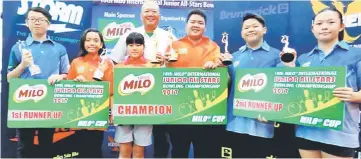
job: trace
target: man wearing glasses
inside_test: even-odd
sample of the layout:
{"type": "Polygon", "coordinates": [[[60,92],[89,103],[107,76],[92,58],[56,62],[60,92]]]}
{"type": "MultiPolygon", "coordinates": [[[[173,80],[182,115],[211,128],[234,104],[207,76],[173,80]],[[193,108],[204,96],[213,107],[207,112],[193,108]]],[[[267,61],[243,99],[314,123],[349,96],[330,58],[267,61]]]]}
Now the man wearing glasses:
{"type": "MultiPolygon", "coordinates": [[[[51,16],[48,11],[40,7],[34,7],[29,9],[26,15],[26,25],[29,29],[31,33],[27,38],[23,45],[28,51],[21,52],[19,48],[19,43],[15,44],[11,49],[9,60],[7,77],[9,82],[12,78],[31,79],[48,79],[49,84],[53,84],[58,81],[65,79],[69,68],[69,61],[67,52],[64,46],[51,40],[47,35],[47,31],[50,25],[51,16]],[[32,75],[28,68],[33,64],[37,65],[41,70],[39,74],[32,75]]],[[[52,145],[54,129],[47,129],[20,128],[22,129],[17,129],[18,143],[17,149],[19,158],[50,158],[54,157],[52,145]],[[36,147],[33,142],[36,130],[38,130],[38,134],[39,148],[36,147]]]]}

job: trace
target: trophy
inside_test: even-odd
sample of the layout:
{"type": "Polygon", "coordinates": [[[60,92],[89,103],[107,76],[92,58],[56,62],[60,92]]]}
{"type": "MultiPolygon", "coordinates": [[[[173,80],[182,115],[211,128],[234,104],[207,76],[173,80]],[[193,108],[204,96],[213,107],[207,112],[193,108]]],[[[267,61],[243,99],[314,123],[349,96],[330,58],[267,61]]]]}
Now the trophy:
{"type": "Polygon", "coordinates": [[[152,44],[152,49],[149,51],[153,51],[151,53],[152,56],[151,57],[151,63],[154,64],[160,64],[161,62],[157,59],[158,47],[158,42],[156,36],[156,31],[154,31],[152,38],[152,42],[151,46],[152,44]]]}
{"type": "MultiPolygon", "coordinates": [[[[225,45],[225,52],[223,53],[229,53],[228,50],[228,33],[224,32],[223,34],[222,32],[222,43],[226,44],[225,45]]],[[[232,64],[232,60],[228,58],[224,58],[222,62],[224,66],[225,65],[229,65],[232,64]]]]}
{"type": "Polygon", "coordinates": [[[103,66],[107,58],[106,55],[107,57],[107,49],[103,49],[102,53],[100,54],[100,58],[101,60],[98,67],[95,71],[93,77],[94,80],[98,81],[102,81],[104,74],[104,70],[101,70],[100,67],[102,64],[103,66]]]}
{"type": "Polygon", "coordinates": [[[289,40],[288,36],[284,35],[283,34],[281,41],[281,42],[285,44],[284,48],[283,49],[283,54],[281,56],[281,61],[282,61],[286,63],[292,62],[293,61],[295,57],[295,56],[291,49],[287,46],[289,45],[289,41],[287,40],[289,40]]]}
{"type": "Polygon", "coordinates": [[[173,39],[172,34],[173,30],[172,32],[172,27],[169,26],[168,28],[169,36],[170,41],[171,39],[170,50],[170,55],[169,62],[176,62],[178,58],[178,54],[176,52],[173,48],[172,43],[173,45],[173,39]]]}
{"type": "MultiPolygon", "coordinates": [[[[30,67],[29,65],[29,69],[31,76],[36,75],[41,73],[40,67],[39,66],[34,64],[34,61],[32,61],[30,67]]],[[[27,52],[31,54],[31,50],[27,49],[27,47],[25,41],[20,41],[19,39],[18,43],[19,51],[23,54],[27,52]]]]}

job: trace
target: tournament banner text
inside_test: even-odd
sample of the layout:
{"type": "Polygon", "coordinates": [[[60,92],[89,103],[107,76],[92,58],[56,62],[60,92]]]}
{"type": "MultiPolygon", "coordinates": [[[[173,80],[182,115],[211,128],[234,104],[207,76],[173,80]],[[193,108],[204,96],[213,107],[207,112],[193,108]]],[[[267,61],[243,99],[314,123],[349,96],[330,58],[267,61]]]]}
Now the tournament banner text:
{"type": "Polygon", "coordinates": [[[10,81],[9,96],[8,127],[13,128],[107,128],[108,124],[109,98],[109,82],[88,82],[82,83],[71,81],[61,81],[53,86],[48,84],[46,80],[22,79],[14,79],[10,81]]]}
{"type": "Polygon", "coordinates": [[[233,111],[234,115],[273,121],[289,123],[300,125],[311,126],[341,130],[343,126],[344,102],[333,96],[332,91],[336,88],[341,87],[345,87],[345,67],[302,67],[298,68],[276,68],[254,69],[242,69],[236,70],[235,91],[233,105],[233,111]]]}
{"type": "Polygon", "coordinates": [[[227,68],[220,68],[213,70],[206,70],[199,68],[116,68],[114,71],[114,98],[112,112],[115,124],[194,124],[207,125],[214,124],[221,125],[226,123],[227,83],[227,68]]]}

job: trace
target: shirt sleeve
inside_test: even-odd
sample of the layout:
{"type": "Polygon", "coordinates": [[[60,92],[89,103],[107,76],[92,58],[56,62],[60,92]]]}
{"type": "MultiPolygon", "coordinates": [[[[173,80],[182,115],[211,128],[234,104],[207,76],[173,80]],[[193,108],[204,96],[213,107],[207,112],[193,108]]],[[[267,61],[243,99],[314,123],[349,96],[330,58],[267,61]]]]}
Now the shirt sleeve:
{"type": "Polygon", "coordinates": [[[109,55],[108,56],[111,60],[117,63],[121,63],[119,62],[124,61],[126,54],[126,39],[128,35],[129,34],[125,34],[121,36],[116,44],[109,55]]]}
{"type": "Polygon", "coordinates": [[[356,74],[357,80],[356,83],[357,81],[358,92],[361,88],[361,61],[358,61],[356,64],[356,74]]]}
{"type": "Polygon", "coordinates": [[[76,78],[77,77],[77,73],[76,68],[77,70],[76,65],[77,61],[75,58],[71,63],[68,73],[67,78],[68,80],[72,80],[76,78]]]}
{"type": "Polygon", "coordinates": [[[228,92],[229,94],[232,86],[232,82],[233,83],[235,78],[234,77],[235,73],[235,69],[233,65],[233,64],[230,65],[227,67],[228,71],[229,78],[228,76],[227,78],[229,82],[228,83],[228,92]]]}
{"type": "Polygon", "coordinates": [[[110,61],[107,63],[108,67],[104,74],[104,81],[108,81],[109,83],[109,91],[110,96],[112,96],[114,91],[113,90],[113,80],[114,72],[113,74],[114,70],[113,72],[114,67],[113,63],[110,61]]]}
{"type": "Polygon", "coordinates": [[[205,63],[207,61],[211,61],[216,62],[220,55],[220,47],[215,43],[210,45],[214,45],[213,49],[211,49],[209,54],[207,55],[211,55],[206,58],[208,59],[205,59],[205,63]]]}
{"type": "Polygon", "coordinates": [[[9,59],[8,68],[7,66],[7,71],[8,73],[15,69],[20,63],[21,61],[17,59],[15,51],[16,45],[14,45],[11,49],[9,59]]]}
{"type": "Polygon", "coordinates": [[[228,73],[231,79],[233,78],[235,70],[233,64],[232,64],[227,67],[228,71],[228,73]]]}
{"type": "Polygon", "coordinates": [[[69,70],[69,66],[70,67],[68,55],[66,50],[65,47],[63,47],[62,52],[60,59],[60,74],[67,74],[69,70]]]}
{"type": "Polygon", "coordinates": [[[217,44],[216,48],[216,50],[215,48],[213,55],[214,53],[213,62],[216,62],[220,56],[220,48],[217,44]]]}

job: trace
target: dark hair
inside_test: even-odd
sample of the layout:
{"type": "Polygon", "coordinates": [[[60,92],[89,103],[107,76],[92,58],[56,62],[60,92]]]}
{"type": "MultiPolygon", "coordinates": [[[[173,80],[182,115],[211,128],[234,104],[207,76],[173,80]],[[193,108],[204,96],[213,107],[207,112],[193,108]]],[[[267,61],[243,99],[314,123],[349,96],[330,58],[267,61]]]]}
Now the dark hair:
{"type": "Polygon", "coordinates": [[[257,20],[258,22],[262,24],[263,27],[267,26],[266,25],[265,19],[261,16],[257,14],[249,13],[245,13],[247,14],[244,14],[242,21],[243,24],[246,20],[253,19],[257,20]]]}
{"type": "Polygon", "coordinates": [[[132,44],[136,43],[134,44],[138,44],[145,45],[145,41],[143,35],[139,33],[135,32],[133,32],[129,34],[126,39],[126,45],[132,44]]]}
{"type": "Polygon", "coordinates": [[[88,52],[86,50],[84,46],[86,38],[87,33],[92,32],[98,33],[99,36],[102,44],[103,44],[103,46],[100,50],[99,48],[98,54],[100,55],[103,51],[105,48],[105,44],[103,36],[97,29],[93,28],[88,28],[90,29],[86,29],[83,33],[80,41],[80,51],[79,55],[82,56],[84,56],[88,54],[88,52]]]}
{"type": "MultiPolygon", "coordinates": [[[[341,25],[343,22],[343,18],[342,13],[335,8],[333,7],[328,7],[326,8],[325,8],[320,11],[316,14],[315,15],[312,20],[313,22],[311,23],[314,23],[314,21],[318,14],[319,16],[319,14],[324,12],[327,11],[332,11],[337,13],[339,17],[341,25]]],[[[338,36],[338,40],[341,41],[343,40],[344,36],[344,28],[343,30],[339,32],[338,36]]]]}
{"type": "Polygon", "coordinates": [[[207,18],[204,12],[199,9],[195,9],[191,10],[188,14],[186,22],[187,21],[188,22],[191,16],[194,15],[198,15],[204,18],[206,24],[207,20],[207,18]]]}
{"type": "Polygon", "coordinates": [[[25,16],[26,20],[28,17],[28,15],[30,11],[37,12],[41,13],[42,14],[46,17],[49,22],[50,22],[52,17],[49,12],[45,9],[41,7],[34,7],[30,8],[27,12],[25,16]]]}

